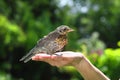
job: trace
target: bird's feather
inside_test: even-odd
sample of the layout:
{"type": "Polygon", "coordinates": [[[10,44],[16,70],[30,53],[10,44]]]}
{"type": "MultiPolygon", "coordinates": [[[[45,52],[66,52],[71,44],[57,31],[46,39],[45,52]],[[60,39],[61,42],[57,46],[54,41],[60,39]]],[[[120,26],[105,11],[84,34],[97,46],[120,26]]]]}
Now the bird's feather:
{"type": "Polygon", "coordinates": [[[30,52],[21,58],[20,61],[24,61],[25,63],[29,61],[31,58],[33,56],[38,53],[41,53],[45,52],[50,53],[46,51],[42,51],[46,49],[44,48],[43,50],[43,46],[46,47],[50,42],[51,44],[51,40],[52,41],[60,35],[56,32],[51,32],[48,36],[44,37],[38,41],[37,40],[37,45],[31,50],[30,51],[30,52]],[[53,35],[54,35],[54,36],[53,37],[53,35]]]}
{"type": "Polygon", "coordinates": [[[36,46],[31,50],[30,51],[30,52],[21,58],[20,61],[24,61],[25,63],[29,61],[31,58],[31,57],[35,55],[35,54],[44,53],[50,54],[50,55],[55,53],[56,52],[61,51],[67,43],[67,33],[72,31],[72,29],[67,26],[63,25],[59,27],[55,30],[51,32],[46,36],[39,40],[37,42],[36,46]]]}

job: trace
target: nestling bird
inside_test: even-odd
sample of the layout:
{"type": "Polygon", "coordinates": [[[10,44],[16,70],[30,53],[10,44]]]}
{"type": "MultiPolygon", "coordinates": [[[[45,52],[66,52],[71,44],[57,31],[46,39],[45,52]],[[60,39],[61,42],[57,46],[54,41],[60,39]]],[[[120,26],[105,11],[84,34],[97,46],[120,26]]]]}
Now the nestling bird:
{"type": "Polygon", "coordinates": [[[49,34],[38,41],[35,47],[31,50],[30,51],[30,52],[21,58],[20,61],[24,61],[24,63],[28,62],[31,58],[33,56],[36,54],[42,53],[46,53],[51,55],[55,53],[56,52],[58,52],[62,50],[67,43],[68,42],[67,38],[67,34],[72,31],[75,31],[73,29],[65,25],[62,25],[58,27],[53,31],[49,33],[49,34]]]}

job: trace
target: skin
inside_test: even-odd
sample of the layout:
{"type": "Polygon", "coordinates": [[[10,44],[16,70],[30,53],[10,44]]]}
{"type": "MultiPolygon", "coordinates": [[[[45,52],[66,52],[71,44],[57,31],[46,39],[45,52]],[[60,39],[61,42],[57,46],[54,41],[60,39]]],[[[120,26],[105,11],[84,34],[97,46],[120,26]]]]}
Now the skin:
{"type": "Polygon", "coordinates": [[[76,68],[78,70],[85,80],[94,80],[92,79],[97,80],[111,80],[106,76],[98,69],[92,64],[91,63],[84,55],[78,52],[75,52],[67,51],[65,52],[59,52],[55,53],[56,55],[41,54],[37,54],[31,58],[33,59],[31,60],[39,61],[43,61],[49,63],[50,65],[59,67],[66,66],[72,66],[76,68]],[[60,55],[62,56],[57,56],[60,55]]]}

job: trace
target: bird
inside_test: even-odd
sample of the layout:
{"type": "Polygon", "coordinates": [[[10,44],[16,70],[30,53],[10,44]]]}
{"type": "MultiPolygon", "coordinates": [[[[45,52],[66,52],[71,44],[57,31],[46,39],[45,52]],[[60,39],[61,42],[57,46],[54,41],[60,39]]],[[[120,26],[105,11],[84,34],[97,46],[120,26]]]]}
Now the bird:
{"type": "Polygon", "coordinates": [[[37,41],[37,43],[34,47],[34,48],[31,49],[28,54],[27,54],[20,59],[20,61],[23,61],[25,63],[29,61],[29,59],[30,61],[32,57],[36,54],[45,53],[51,55],[56,54],[54,53],[62,51],[67,44],[68,44],[68,40],[67,35],[68,33],[73,31],[75,30],[66,25],[62,25],[58,27],[53,31],[51,32],[46,36],[45,36],[37,41]]]}

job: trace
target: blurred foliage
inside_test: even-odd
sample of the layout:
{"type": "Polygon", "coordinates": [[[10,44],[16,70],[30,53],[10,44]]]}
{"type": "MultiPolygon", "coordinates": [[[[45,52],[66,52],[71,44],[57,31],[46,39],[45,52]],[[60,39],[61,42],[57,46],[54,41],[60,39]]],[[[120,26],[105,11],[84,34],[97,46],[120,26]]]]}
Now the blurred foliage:
{"type": "Polygon", "coordinates": [[[102,71],[111,79],[114,80],[118,80],[120,77],[120,73],[119,75],[120,69],[118,69],[120,66],[120,48],[112,49],[114,48],[108,48],[104,50],[104,54],[103,54],[100,56],[93,54],[90,55],[89,58],[92,62],[94,65],[95,65],[102,71]]]}
{"type": "Polygon", "coordinates": [[[120,36],[119,38],[120,30],[120,23],[119,25],[120,17],[120,0],[110,0],[106,2],[106,1],[102,0],[98,1],[94,0],[43,0],[34,0],[36,1],[31,0],[27,1],[28,0],[1,0],[0,3],[0,45],[1,43],[0,50],[0,80],[59,80],[57,79],[66,80],[76,80],[83,79],[75,69],[68,67],[61,69],[60,70],[55,67],[51,67],[51,66],[43,62],[37,62],[29,61],[31,62],[25,64],[20,62],[19,63],[19,59],[29,51],[36,43],[39,38],[41,38],[45,35],[46,35],[57,27],[63,24],[67,25],[75,29],[75,32],[71,33],[68,35],[69,39],[69,43],[64,50],[80,51],[84,53],[92,62],[92,63],[105,73],[108,76],[113,80],[117,80],[120,76],[119,70],[120,64],[120,51],[118,47],[117,49],[117,45],[120,47],[120,36]],[[117,41],[118,43],[116,46],[117,41]],[[45,74],[48,73],[50,74],[45,74]]]}
{"type": "Polygon", "coordinates": [[[101,56],[99,60],[98,58],[98,61],[97,66],[106,74],[113,80],[118,80],[120,77],[120,73],[119,75],[120,69],[118,69],[120,66],[120,48],[115,49],[109,48],[104,51],[104,55],[101,56]]]}
{"type": "MultiPolygon", "coordinates": [[[[99,55],[103,54],[103,50],[104,50],[106,46],[104,42],[99,39],[99,33],[97,32],[93,32],[91,36],[92,37],[86,38],[80,38],[82,39],[78,40],[78,44],[79,44],[81,49],[83,49],[81,51],[86,55],[92,54],[93,53],[97,53],[99,55]]],[[[79,49],[78,51],[80,51],[79,49]]]]}
{"type": "Polygon", "coordinates": [[[4,16],[0,15],[0,31],[1,29],[0,35],[2,40],[0,41],[4,41],[0,43],[3,43],[5,45],[12,45],[10,46],[15,45],[13,46],[18,45],[19,45],[24,42],[26,38],[23,31],[22,31],[20,27],[13,23],[9,22],[9,20],[4,16]]]}

